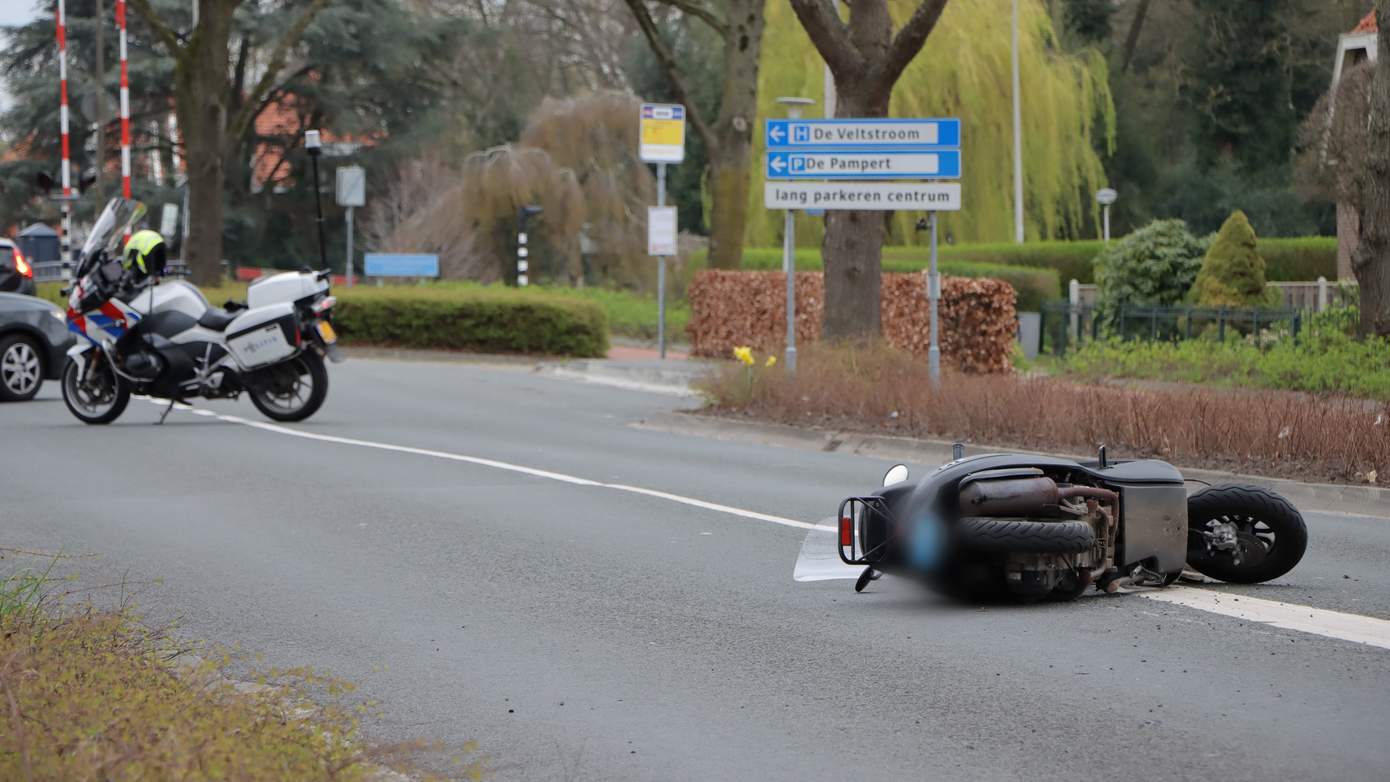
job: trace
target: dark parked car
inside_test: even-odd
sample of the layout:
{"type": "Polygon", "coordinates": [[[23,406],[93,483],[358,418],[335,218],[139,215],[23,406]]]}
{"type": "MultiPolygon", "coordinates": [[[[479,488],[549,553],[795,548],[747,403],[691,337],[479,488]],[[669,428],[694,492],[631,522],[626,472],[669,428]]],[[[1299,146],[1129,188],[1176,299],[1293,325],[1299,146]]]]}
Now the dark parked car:
{"type": "Polygon", "coordinates": [[[36,292],[32,266],[15,244],[7,239],[0,239],[0,292],[14,292],[31,295],[36,292]]]}
{"type": "Polygon", "coordinates": [[[44,379],[59,379],[63,370],[67,351],[75,343],[75,336],[68,330],[64,311],[48,301],[28,295],[0,292],[0,401],[22,401],[32,398],[38,391],[44,379]]]}

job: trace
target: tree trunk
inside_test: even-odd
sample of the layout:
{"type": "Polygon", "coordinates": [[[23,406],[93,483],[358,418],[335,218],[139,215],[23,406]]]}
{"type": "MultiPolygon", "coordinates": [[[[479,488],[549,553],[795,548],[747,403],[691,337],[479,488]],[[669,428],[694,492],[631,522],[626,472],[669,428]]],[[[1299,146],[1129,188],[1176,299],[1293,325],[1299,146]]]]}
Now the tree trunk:
{"type": "Polygon", "coordinates": [[[708,150],[710,163],[709,178],[711,213],[709,265],[714,268],[735,269],[741,266],[743,244],[747,218],[751,169],[750,163],[753,127],[757,112],[757,89],[760,53],[765,21],[762,0],[729,0],[727,7],[728,36],[724,45],[724,86],[719,117],[715,129],[718,140],[717,148],[708,150]]]}
{"type": "MultiPolygon", "coordinates": [[[[790,0],[794,12],[834,76],[837,95],[836,117],[887,117],[892,89],[905,68],[921,50],[949,0],[921,0],[895,35],[888,0],[857,0],[851,3],[848,24],[842,19],[837,4],[818,0],[790,0]]],[[[823,319],[823,336],[828,340],[877,340],[881,333],[880,292],[884,215],[873,211],[829,212],[823,248],[826,296],[823,319]]]]}
{"type": "MultiPolygon", "coordinates": [[[[825,297],[822,330],[825,340],[863,342],[877,339],[881,333],[881,260],[884,237],[884,211],[826,211],[827,225],[822,248],[825,282],[825,297]]],[[[888,114],[888,94],[859,78],[842,79],[836,76],[837,117],[882,117],[888,114]]]]}
{"type": "Polygon", "coordinates": [[[175,74],[175,108],[184,149],[190,216],[188,241],[183,253],[197,285],[215,285],[222,280],[224,194],[225,176],[224,159],[227,118],[227,56],[234,3],[203,2],[197,36],[187,45],[175,74]]]}
{"type": "Polygon", "coordinates": [[[710,150],[708,183],[711,201],[709,267],[721,269],[736,269],[741,266],[743,243],[746,226],[751,172],[749,142],[745,134],[742,140],[720,145],[718,149],[710,150]]]}
{"type": "Polygon", "coordinates": [[[1360,335],[1390,337],[1390,0],[1377,0],[1378,37],[1381,56],[1377,62],[1371,89],[1363,197],[1359,233],[1359,244],[1353,258],[1353,269],[1360,287],[1360,335]]]}

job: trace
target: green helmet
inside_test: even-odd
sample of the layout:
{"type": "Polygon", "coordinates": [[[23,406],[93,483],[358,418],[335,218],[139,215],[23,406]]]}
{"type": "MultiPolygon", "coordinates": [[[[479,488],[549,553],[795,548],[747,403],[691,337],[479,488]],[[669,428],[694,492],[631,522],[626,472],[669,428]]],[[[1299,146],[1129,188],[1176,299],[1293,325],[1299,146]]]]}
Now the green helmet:
{"type": "Polygon", "coordinates": [[[146,229],[137,232],[126,242],[122,263],[126,269],[134,268],[144,275],[156,275],[162,273],[166,260],[166,249],[163,237],[156,231],[146,229]]]}

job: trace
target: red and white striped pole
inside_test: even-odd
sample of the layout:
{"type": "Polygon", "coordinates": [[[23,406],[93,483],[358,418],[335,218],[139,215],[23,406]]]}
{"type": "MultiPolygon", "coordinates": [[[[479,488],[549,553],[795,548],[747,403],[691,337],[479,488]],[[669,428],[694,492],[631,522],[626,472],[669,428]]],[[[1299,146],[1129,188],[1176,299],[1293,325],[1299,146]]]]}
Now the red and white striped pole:
{"type": "Polygon", "coordinates": [[[131,186],[131,149],[127,45],[126,0],[116,0],[116,17],[119,33],[119,71],[121,154],[122,193],[124,198],[128,199],[132,197],[131,186]]]}
{"type": "Polygon", "coordinates": [[[63,200],[62,205],[63,222],[61,232],[62,272],[65,280],[71,279],[71,201],[70,158],[68,91],[66,47],[66,27],[65,0],[58,0],[57,15],[57,41],[59,52],[60,84],[61,179],[63,200]]]}

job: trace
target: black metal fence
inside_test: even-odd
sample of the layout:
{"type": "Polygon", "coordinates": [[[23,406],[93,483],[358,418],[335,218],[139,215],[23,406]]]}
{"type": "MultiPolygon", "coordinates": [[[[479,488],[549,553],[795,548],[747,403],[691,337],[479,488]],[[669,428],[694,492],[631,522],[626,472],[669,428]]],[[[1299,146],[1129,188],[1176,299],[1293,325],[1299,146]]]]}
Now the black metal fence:
{"type": "Polygon", "coordinates": [[[1200,338],[1221,341],[1236,339],[1253,341],[1257,345],[1262,345],[1275,338],[1287,336],[1297,340],[1303,325],[1303,312],[1296,309],[1238,309],[1180,306],[1158,307],[1120,307],[1108,323],[1093,304],[1072,305],[1066,301],[1045,302],[1042,311],[1042,352],[1061,355],[1090,341],[1111,337],[1127,340],[1178,341],[1200,338]]]}

